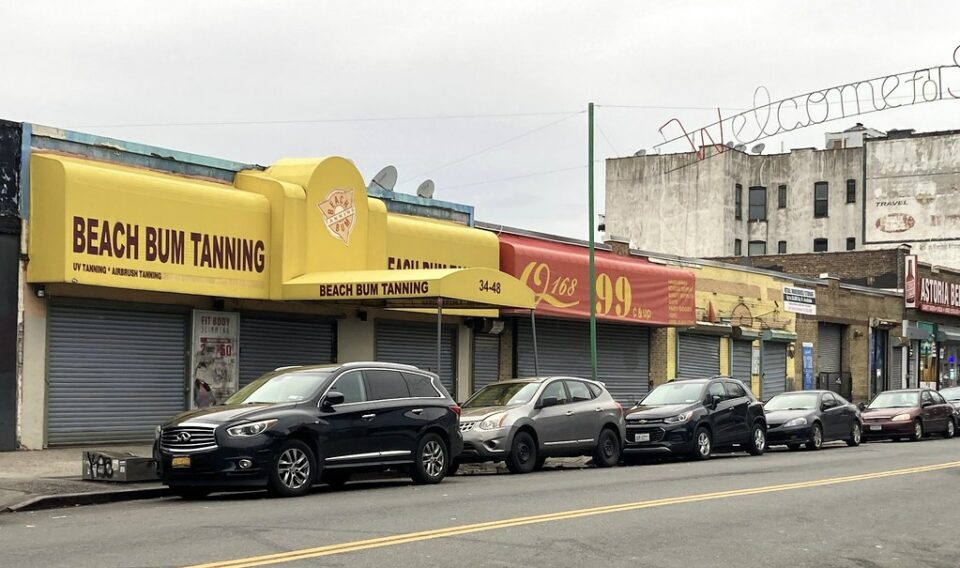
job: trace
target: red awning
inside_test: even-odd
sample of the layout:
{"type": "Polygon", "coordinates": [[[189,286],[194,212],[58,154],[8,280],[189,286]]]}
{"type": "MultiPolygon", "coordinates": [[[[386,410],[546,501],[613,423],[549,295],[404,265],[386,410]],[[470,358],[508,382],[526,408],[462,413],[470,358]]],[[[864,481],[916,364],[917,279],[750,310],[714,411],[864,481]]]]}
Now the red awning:
{"type": "MultiPolygon", "coordinates": [[[[597,319],[658,325],[690,326],[695,324],[695,276],[687,271],[657,265],[638,257],[624,257],[605,251],[596,251],[595,260],[597,291],[597,319]]],[[[588,249],[581,246],[509,234],[500,234],[500,263],[502,271],[515,276],[535,291],[537,314],[582,318],[588,318],[590,314],[588,280],[588,249]]]]}

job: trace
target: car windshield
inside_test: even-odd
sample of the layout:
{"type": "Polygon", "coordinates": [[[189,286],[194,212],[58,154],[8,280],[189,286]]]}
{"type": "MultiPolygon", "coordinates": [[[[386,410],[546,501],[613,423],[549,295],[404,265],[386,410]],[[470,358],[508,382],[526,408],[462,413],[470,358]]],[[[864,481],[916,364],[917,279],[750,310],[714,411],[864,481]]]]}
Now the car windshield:
{"type": "Polygon", "coordinates": [[[919,392],[885,392],[877,395],[875,399],[868,405],[868,409],[905,408],[909,408],[919,406],[919,392]]]}
{"type": "Polygon", "coordinates": [[[949,401],[960,401],[960,387],[955,387],[951,388],[940,390],[940,394],[949,401]]]}
{"type": "Polygon", "coordinates": [[[539,383],[502,383],[487,386],[476,393],[467,401],[463,404],[463,408],[474,408],[494,406],[504,406],[528,403],[535,394],[539,387],[539,383]]]}
{"type": "Polygon", "coordinates": [[[817,408],[818,394],[803,393],[805,394],[783,394],[772,397],[764,406],[764,409],[768,411],[783,410],[813,410],[817,408]]]}
{"type": "Polygon", "coordinates": [[[704,383],[677,382],[659,386],[649,393],[640,403],[641,406],[656,406],[682,404],[689,404],[701,401],[703,396],[704,383]]]}
{"type": "Polygon", "coordinates": [[[330,371],[314,369],[265,375],[246,386],[228,399],[225,404],[253,404],[299,402],[310,398],[318,392],[322,384],[330,375],[330,371]]]}

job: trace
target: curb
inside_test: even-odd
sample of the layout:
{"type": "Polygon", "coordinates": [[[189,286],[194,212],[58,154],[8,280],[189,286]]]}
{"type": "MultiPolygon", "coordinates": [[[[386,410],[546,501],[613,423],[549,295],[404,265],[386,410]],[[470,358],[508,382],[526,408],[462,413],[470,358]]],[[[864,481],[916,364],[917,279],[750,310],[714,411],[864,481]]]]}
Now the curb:
{"type": "Polygon", "coordinates": [[[41,510],[136,500],[157,498],[172,495],[168,487],[163,486],[159,487],[82,493],[70,493],[54,495],[43,495],[35,496],[0,510],[0,514],[41,510]]]}

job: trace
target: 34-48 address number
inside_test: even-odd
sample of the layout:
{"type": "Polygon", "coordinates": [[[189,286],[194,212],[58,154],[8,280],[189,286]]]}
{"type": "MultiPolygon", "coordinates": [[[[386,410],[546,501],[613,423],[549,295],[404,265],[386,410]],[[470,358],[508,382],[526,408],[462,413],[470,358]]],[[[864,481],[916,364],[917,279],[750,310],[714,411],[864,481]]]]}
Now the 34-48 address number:
{"type": "Polygon", "coordinates": [[[486,280],[479,280],[479,285],[478,287],[479,291],[488,292],[492,292],[496,294],[501,294],[501,282],[493,282],[486,280]]]}

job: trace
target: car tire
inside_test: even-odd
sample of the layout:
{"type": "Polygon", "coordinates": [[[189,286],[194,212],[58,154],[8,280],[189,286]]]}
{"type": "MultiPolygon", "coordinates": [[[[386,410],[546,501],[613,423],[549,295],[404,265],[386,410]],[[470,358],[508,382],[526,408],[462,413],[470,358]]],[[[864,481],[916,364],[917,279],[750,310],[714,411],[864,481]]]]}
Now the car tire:
{"type": "Polygon", "coordinates": [[[914,428],[913,433],[910,437],[909,440],[914,442],[919,441],[923,438],[924,434],[924,429],[921,421],[919,419],[914,421],[914,428]]]}
{"type": "Polygon", "coordinates": [[[953,419],[951,418],[947,421],[947,426],[944,432],[944,439],[950,439],[954,437],[956,433],[956,425],[953,419]]]}
{"type": "Polygon", "coordinates": [[[851,429],[850,437],[846,440],[846,444],[851,447],[855,447],[860,445],[862,441],[862,426],[858,423],[854,422],[854,423],[851,429]]]}
{"type": "Polygon", "coordinates": [[[712,436],[710,432],[707,428],[701,426],[696,429],[693,440],[694,442],[693,449],[691,453],[691,457],[697,460],[706,460],[711,457],[713,448],[712,443],[712,436]]]}
{"type": "Polygon", "coordinates": [[[750,439],[747,444],[747,450],[750,455],[759,456],[765,452],[766,446],[766,433],[763,424],[758,422],[753,425],[750,434],[750,439]]]}
{"type": "Polygon", "coordinates": [[[311,490],[316,480],[317,474],[316,459],[312,450],[304,442],[297,440],[288,440],[282,444],[277,452],[269,471],[268,482],[268,488],[274,495],[282,497],[292,497],[304,495],[311,490]]]}
{"type": "Polygon", "coordinates": [[[422,436],[418,442],[413,465],[410,469],[410,475],[415,484],[433,484],[438,483],[444,479],[450,461],[448,448],[442,438],[436,433],[428,432],[422,436]]]}
{"type": "Polygon", "coordinates": [[[538,457],[534,467],[534,471],[541,471],[543,468],[547,459],[546,457],[542,455],[538,457]]]}
{"type": "Polygon", "coordinates": [[[207,498],[212,491],[210,489],[201,487],[169,487],[172,493],[181,499],[186,500],[201,500],[207,498]]]}
{"type": "Polygon", "coordinates": [[[802,445],[803,444],[787,444],[787,448],[792,451],[797,451],[801,449],[802,445]]]}
{"type": "Polygon", "coordinates": [[[538,462],[539,454],[536,443],[532,435],[524,431],[517,433],[514,437],[511,449],[506,459],[506,464],[509,471],[516,474],[522,474],[529,473],[535,470],[538,462]]]}
{"type": "Polygon", "coordinates": [[[349,471],[333,469],[335,470],[324,471],[321,476],[321,482],[326,484],[334,489],[340,489],[349,481],[352,475],[349,471]]]}
{"type": "Polygon", "coordinates": [[[814,423],[811,429],[811,433],[810,440],[805,444],[806,450],[816,451],[821,449],[823,444],[823,431],[822,426],[818,423],[814,423]]]}
{"type": "Polygon", "coordinates": [[[597,467],[606,468],[616,466],[619,462],[621,451],[621,445],[619,437],[612,429],[608,428],[602,429],[598,438],[598,443],[593,455],[593,462],[597,467]]]}

